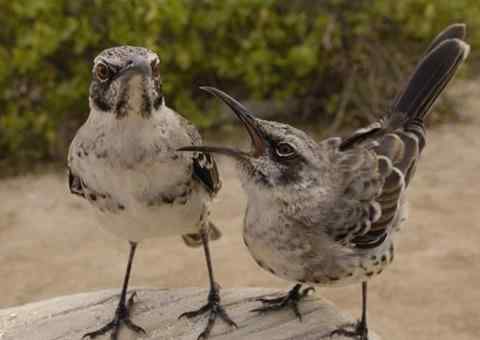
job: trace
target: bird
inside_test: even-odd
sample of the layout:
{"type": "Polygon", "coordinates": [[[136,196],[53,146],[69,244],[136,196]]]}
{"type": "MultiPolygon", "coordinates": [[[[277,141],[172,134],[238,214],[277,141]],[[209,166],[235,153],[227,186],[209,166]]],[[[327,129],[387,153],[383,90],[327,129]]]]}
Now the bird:
{"type": "Polygon", "coordinates": [[[129,46],[118,46],[104,50],[94,59],[89,94],[90,111],[87,119],[77,132],[70,145],[67,161],[68,185],[71,193],[89,202],[96,212],[97,221],[104,228],[130,244],[128,262],[118,305],[113,320],[100,329],[85,334],[83,338],[94,338],[110,331],[111,339],[117,339],[122,324],[136,333],[145,333],[144,329],[130,321],[130,310],[134,302],[135,292],[127,299],[127,292],[133,260],[138,243],[147,238],[158,237],[181,236],[187,246],[196,247],[203,246],[209,276],[210,288],[207,304],[198,310],[185,313],[180,316],[191,318],[204,313],[210,313],[207,326],[198,338],[207,339],[218,316],[233,328],[237,325],[230,318],[221,304],[219,287],[214,278],[208,241],[220,238],[221,232],[209,218],[209,205],[222,186],[214,158],[208,152],[186,155],[175,150],[183,145],[197,145],[201,143],[201,135],[191,123],[166,105],[162,89],[160,70],[160,59],[156,53],[143,47],[129,46]]]}
{"type": "Polygon", "coordinates": [[[382,116],[377,120],[345,137],[329,137],[318,142],[301,130],[282,123],[259,119],[237,100],[221,90],[211,87],[202,87],[206,91],[219,98],[229,106],[248,132],[251,142],[250,151],[222,146],[184,146],[180,152],[206,152],[233,158],[247,199],[243,230],[244,242],[253,258],[260,267],[278,277],[297,284],[284,296],[270,299],[259,299],[263,304],[252,311],[264,313],[290,307],[301,321],[298,302],[316,287],[341,286],[362,283],[362,317],[356,322],[339,326],[326,336],[342,335],[363,340],[368,340],[367,309],[367,281],[380,274],[394,260],[394,239],[399,227],[407,218],[407,191],[426,141],[425,119],[432,106],[468,55],[470,46],[463,41],[465,25],[457,24],[449,27],[434,40],[419,62],[405,85],[382,116]],[[304,284],[312,285],[302,290],[304,284]]]}

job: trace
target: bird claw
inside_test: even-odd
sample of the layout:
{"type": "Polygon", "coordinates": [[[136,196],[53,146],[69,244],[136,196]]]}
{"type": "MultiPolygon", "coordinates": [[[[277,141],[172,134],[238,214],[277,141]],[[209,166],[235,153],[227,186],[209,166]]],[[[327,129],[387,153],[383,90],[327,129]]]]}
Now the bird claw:
{"type": "Polygon", "coordinates": [[[315,287],[308,287],[300,291],[301,286],[298,285],[293,288],[284,296],[279,297],[270,299],[264,298],[259,298],[255,300],[258,301],[267,306],[256,308],[250,311],[253,312],[264,313],[272,311],[278,311],[287,308],[291,308],[298,319],[302,322],[302,316],[300,312],[298,307],[298,303],[304,298],[309,295],[310,291],[315,291],[315,287]]]}
{"type": "Polygon", "coordinates": [[[190,319],[203,314],[209,312],[208,321],[206,326],[202,333],[198,336],[197,340],[204,340],[208,339],[213,328],[215,324],[217,318],[219,318],[231,327],[238,328],[237,324],[231,319],[227,313],[224,308],[220,303],[220,298],[218,294],[218,290],[216,288],[209,293],[208,303],[197,310],[186,312],[180,315],[177,319],[184,318],[184,317],[190,319]]]}
{"type": "Polygon", "coordinates": [[[137,325],[130,320],[130,310],[134,303],[134,299],[136,295],[134,291],[128,300],[126,305],[120,303],[115,313],[114,319],[104,326],[97,330],[87,333],[82,336],[82,339],[87,339],[85,338],[93,339],[98,336],[102,335],[108,332],[108,331],[112,331],[111,336],[111,340],[117,340],[120,327],[123,323],[127,328],[136,333],[146,334],[146,331],[141,327],[137,325]]]}
{"type": "Polygon", "coordinates": [[[330,333],[329,336],[330,338],[336,335],[341,336],[348,337],[359,340],[368,340],[368,329],[364,323],[360,321],[355,322],[357,323],[351,323],[341,326],[330,333]]]}

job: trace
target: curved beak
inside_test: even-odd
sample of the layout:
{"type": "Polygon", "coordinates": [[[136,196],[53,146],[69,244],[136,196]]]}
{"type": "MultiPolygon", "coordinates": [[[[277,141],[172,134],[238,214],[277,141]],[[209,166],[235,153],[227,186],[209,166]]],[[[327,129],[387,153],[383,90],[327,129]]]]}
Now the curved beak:
{"type": "Polygon", "coordinates": [[[178,149],[178,151],[196,151],[212,153],[218,153],[239,158],[253,157],[257,158],[264,154],[266,149],[266,143],[264,135],[260,129],[256,118],[238,101],[224,92],[213,87],[205,87],[207,86],[199,88],[219,98],[229,106],[247,130],[251,140],[253,148],[252,152],[250,153],[235,149],[223,147],[203,146],[189,146],[178,149]]]}

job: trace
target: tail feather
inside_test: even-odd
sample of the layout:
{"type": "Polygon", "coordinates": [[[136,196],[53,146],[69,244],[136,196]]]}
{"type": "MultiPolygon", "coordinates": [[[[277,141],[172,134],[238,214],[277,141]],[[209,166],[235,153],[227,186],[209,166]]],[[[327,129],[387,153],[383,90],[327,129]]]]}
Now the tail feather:
{"type": "Polygon", "coordinates": [[[466,35],[466,25],[462,23],[457,23],[449,26],[437,35],[425,52],[426,54],[435,49],[438,45],[444,41],[451,39],[455,39],[464,40],[466,35]]]}
{"type": "Polygon", "coordinates": [[[397,98],[393,105],[392,110],[379,121],[364,129],[358,131],[352,136],[343,141],[341,147],[350,147],[359,142],[365,145],[374,145],[371,149],[377,155],[379,173],[383,174],[384,182],[380,193],[375,199],[375,214],[369,215],[370,229],[364,234],[354,237],[351,241],[356,248],[365,249],[377,247],[387,238],[392,226],[402,217],[403,192],[408,185],[416,169],[416,163],[425,144],[425,130],[423,120],[433,104],[457,70],[459,66],[467,56],[469,51],[469,46],[458,38],[451,39],[445,38],[454,35],[462,36],[464,27],[459,26],[448,29],[438,36],[432,44],[427,53],[419,63],[404,89],[397,98]],[[367,141],[374,138],[376,145],[367,141]],[[371,216],[380,216],[375,219],[371,216]]]}
{"type": "MultiPolygon", "coordinates": [[[[394,103],[392,109],[392,113],[402,113],[401,123],[413,120],[423,120],[436,100],[458,69],[469,53],[469,45],[458,39],[448,39],[440,43],[423,58],[419,63],[404,89],[397,98],[394,103]]],[[[393,124],[397,123],[395,117],[394,117],[393,124]]]]}

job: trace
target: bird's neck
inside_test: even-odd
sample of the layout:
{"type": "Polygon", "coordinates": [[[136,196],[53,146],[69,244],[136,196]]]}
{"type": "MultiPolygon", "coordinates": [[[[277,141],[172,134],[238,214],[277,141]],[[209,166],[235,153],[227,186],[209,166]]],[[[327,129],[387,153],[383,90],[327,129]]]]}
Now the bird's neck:
{"type": "Polygon", "coordinates": [[[87,120],[90,124],[94,124],[100,126],[106,126],[113,129],[118,129],[122,130],[127,129],[137,129],[142,127],[152,125],[153,121],[160,122],[168,119],[168,116],[171,110],[162,103],[157,109],[153,109],[151,113],[147,115],[140,113],[142,112],[128,111],[125,115],[121,116],[116,115],[114,112],[107,112],[98,110],[94,108],[91,108],[88,120],[87,120]]]}

